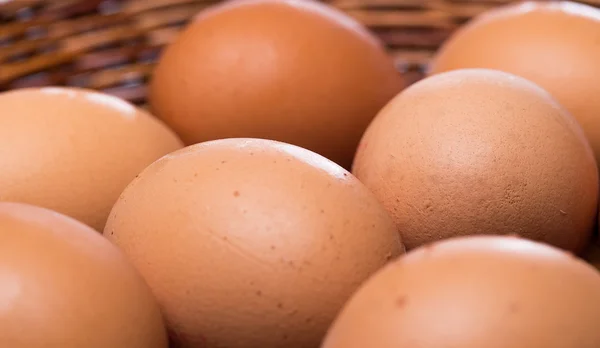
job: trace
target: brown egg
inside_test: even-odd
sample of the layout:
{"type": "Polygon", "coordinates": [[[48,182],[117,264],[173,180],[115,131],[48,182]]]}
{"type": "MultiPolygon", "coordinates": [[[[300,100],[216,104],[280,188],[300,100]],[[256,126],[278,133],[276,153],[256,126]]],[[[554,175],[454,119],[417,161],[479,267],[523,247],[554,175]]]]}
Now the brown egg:
{"type": "Polygon", "coordinates": [[[372,190],[394,218],[408,250],[433,241],[454,236],[476,234],[518,234],[524,237],[545,242],[573,251],[579,251],[586,243],[595,224],[598,198],[598,173],[592,152],[575,120],[545,91],[525,79],[498,71],[475,69],[455,71],[432,76],[410,87],[389,103],[376,118],[364,137],[353,168],[355,175],[372,190]]]}
{"type": "Polygon", "coordinates": [[[88,226],[58,213],[30,205],[2,202],[0,209],[0,347],[21,348],[168,348],[168,342],[159,307],[146,284],[120,251],[88,226]]]}
{"type": "Polygon", "coordinates": [[[550,246],[516,238],[493,236],[478,236],[452,239],[430,245],[411,252],[396,262],[387,266],[366,282],[346,305],[330,330],[322,348],[391,348],[404,347],[437,348],[455,347],[468,348],[530,348],[534,347],[555,348],[595,348],[600,346],[600,331],[596,328],[600,317],[600,273],[582,261],[550,246]]]}
{"type": "Polygon", "coordinates": [[[554,2],[527,2],[505,6],[490,11],[481,15],[455,34],[440,50],[432,66],[432,73],[464,68],[488,68],[501,70],[524,77],[538,84],[549,92],[572,113],[582,126],[596,154],[596,158],[600,160],[600,99],[596,93],[600,88],[600,74],[598,34],[600,30],[600,10],[587,5],[566,1],[554,2]]]}
{"type": "Polygon", "coordinates": [[[175,346],[183,348],[223,347],[232,348],[296,348],[317,347],[339,309],[352,293],[366,278],[404,250],[395,225],[371,193],[347,171],[323,157],[302,148],[274,141],[247,139],[227,139],[194,145],[164,157],[147,168],[124,192],[112,211],[104,234],[123,249],[151,286],[166,316],[175,346]]]}
{"type": "Polygon", "coordinates": [[[155,72],[151,87],[151,103],[153,110],[189,144],[210,140],[234,137],[247,137],[273,139],[298,145],[319,153],[349,168],[362,133],[382,106],[402,89],[400,77],[380,43],[358,23],[333,8],[313,1],[281,0],[228,1],[201,13],[198,17],[165,52],[155,72]]]}
{"type": "Polygon", "coordinates": [[[111,208],[126,185],[145,167],[163,155],[182,147],[181,142],[173,132],[147,113],[118,98],[91,91],[53,87],[38,89],[21,89],[0,94],[0,109],[3,113],[0,122],[0,200],[27,203],[54,210],[79,220],[101,232],[111,208]]]}

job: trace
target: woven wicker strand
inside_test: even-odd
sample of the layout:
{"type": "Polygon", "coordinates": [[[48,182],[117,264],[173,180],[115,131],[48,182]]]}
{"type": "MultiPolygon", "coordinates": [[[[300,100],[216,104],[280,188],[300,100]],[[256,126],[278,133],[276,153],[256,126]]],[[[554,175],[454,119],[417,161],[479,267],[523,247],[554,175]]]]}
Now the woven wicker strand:
{"type": "MultiPolygon", "coordinates": [[[[208,0],[23,0],[14,0],[0,4],[0,90],[49,85],[65,85],[97,89],[123,98],[138,104],[144,104],[146,100],[146,84],[162,48],[173,40],[182,27],[200,10],[214,3],[208,0]]],[[[330,3],[366,25],[383,40],[396,60],[398,67],[411,82],[422,78],[423,70],[432,55],[442,42],[460,25],[470,18],[493,7],[512,1],[506,0],[469,1],[427,0],[334,0],[330,3]]],[[[593,0],[586,3],[600,5],[600,0],[593,0]]]]}

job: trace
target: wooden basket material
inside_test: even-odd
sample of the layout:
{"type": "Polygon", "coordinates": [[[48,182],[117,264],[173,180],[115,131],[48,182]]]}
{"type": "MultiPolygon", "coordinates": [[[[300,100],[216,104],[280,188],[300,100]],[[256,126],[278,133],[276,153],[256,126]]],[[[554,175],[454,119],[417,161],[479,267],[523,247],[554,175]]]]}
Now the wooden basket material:
{"type": "MultiPolygon", "coordinates": [[[[34,86],[63,85],[92,88],[116,95],[138,104],[144,104],[146,100],[146,84],[162,48],[173,40],[181,28],[199,11],[218,0],[80,0],[10,0],[6,2],[0,1],[0,90],[34,86]]],[[[507,0],[489,0],[485,1],[467,0],[456,1],[442,0],[333,0],[329,2],[366,25],[383,40],[396,60],[399,69],[411,82],[422,77],[423,69],[436,49],[457,27],[473,16],[492,7],[513,1],[507,0]]],[[[600,5],[600,0],[593,0],[586,3],[600,5]]]]}

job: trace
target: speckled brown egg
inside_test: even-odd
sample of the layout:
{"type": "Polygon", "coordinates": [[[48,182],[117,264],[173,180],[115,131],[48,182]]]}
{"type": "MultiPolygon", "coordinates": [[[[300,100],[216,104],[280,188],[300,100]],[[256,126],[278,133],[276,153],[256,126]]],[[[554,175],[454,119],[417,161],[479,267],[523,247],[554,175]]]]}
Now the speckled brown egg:
{"type": "Polygon", "coordinates": [[[183,146],[175,134],[155,118],[125,101],[112,96],[86,90],[50,87],[38,89],[20,89],[0,94],[0,200],[27,203],[54,210],[79,220],[101,232],[111,208],[126,185],[143,169],[162,156],[183,146]]]}
{"type": "Polygon", "coordinates": [[[498,71],[474,69],[449,72],[432,76],[413,85],[389,103],[377,117],[364,136],[354,164],[353,172],[381,201],[395,220],[408,250],[433,241],[454,236],[477,234],[516,234],[573,251],[580,251],[588,240],[595,223],[598,195],[598,174],[593,154],[577,122],[545,90],[522,78],[498,71]]]}
{"type": "Polygon", "coordinates": [[[600,317],[600,275],[594,268],[556,248],[523,239],[495,236],[478,236],[451,239],[414,250],[394,263],[387,266],[366,282],[347,304],[330,330],[322,348],[393,348],[404,347],[437,348],[457,347],[466,348],[530,348],[534,347],[557,348],[594,348],[600,346],[600,331],[596,328],[600,317]]]}
{"type": "Polygon", "coordinates": [[[356,288],[370,275],[404,250],[393,222],[372,194],[351,174],[326,158],[299,147],[273,141],[249,139],[227,139],[198,144],[167,155],[150,166],[128,186],[112,211],[104,232],[106,237],[122,248],[150,285],[158,299],[168,323],[175,346],[183,348],[221,347],[226,348],[296,348],[317,347],[338,310],[356,288]]]}
{"type": "Polygon", "coordinates": [[[167,335],[158,304],[143,279],[118,249],[89,227],[75,220],[49,210],[19,203],[1,202],[0,210],[0,347],[21,348],[168,348],[167,335]]]}
{"type": "Polygon", "coordinates": [[[176,131],[187,144],[230,137],[247,137],[273,139],[301,146],[319,153],[346,167],[350,165],[362,133],[382,106],[401,90],[402,84],[399,75],[381,44],[357,22],[337,10],[320,3],[307,0],[251,0],[247,1],[233,1],[217,5],[201,13],[163,54],[151,84],[151,103],[153,111],[176,131]]]}
{"type": "Polygon", "coordinates": [[[479,16],[453,36],[443,47],[437,55],[432,66],[432,74],[462,68],[492,68],[519,75],[536,83],[547,90],[572,113],[582,126],[596,154],[596,158],[600,160],[600,99],[596,93],[600,88],[600,65],[597,60],[600,55],[600,43],[597,36],[600,31],[600,9],[578,3],[566,1],[533,2],[530,1],[496,8],[479,16]]]}

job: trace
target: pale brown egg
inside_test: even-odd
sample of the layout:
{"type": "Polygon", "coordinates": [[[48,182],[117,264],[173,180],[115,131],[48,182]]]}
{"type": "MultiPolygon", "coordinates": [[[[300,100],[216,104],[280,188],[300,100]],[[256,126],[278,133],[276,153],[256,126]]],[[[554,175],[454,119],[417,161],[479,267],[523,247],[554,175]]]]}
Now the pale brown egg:
{"type": "Polygon", "coordinates": [[[214,6],[199,15],[164,53],[152,79],[150,101],[154,112],[177,132],[187,144],[230,137],[247,137],[273,139],[301,146],[321,154],[348,168],[362,134],[379,109],[402,89],[401,77],[380,42],[357,22],[339,11],[322,3],[306,0],[250,0],[228,2],[214,6]]]}
{"type": "Polygon", "coordinates": [[[600,317],[600,274],[592,267],[580,260],[556,248],[523,239],[495,236],[479,236],[452,239],[419,248],[386,267],[368,280],[346,305],[330,330],[322,348],[392,348],[405,347],[434,348],[458,347],[465,348],[530,348],[534,347],[555,348],[595,348],[600,346],[600,331],[596,328],[600,317]]]}
{"type": "Polygon", "coordinates": [[[389,103],[376,118],[364,136],[354,164],[353,173],[373,191],[397,223],[408,250],[433,241],[454,236],[477,234],[513,234],[548,243],[568,250],[580,252],[587,242],[595,224],[598,199],[598,174],[593,154],[577,122],[547,92],[525,79],[499,71],[474,69],[453,71],[432,76],[411,86],[389,103]]]}
{"type": "Polygon", "coordinates": [[[433,74],[461,68],[488,68],[501,70],[527,78],[547,90],[572,113],[582,126],[596,154],[596,158],[600,160],[600,99],[597,92],[600,88],[600,65],[598,59],[600,52],[598,37],[600,30],[600,10],[591,6],[568,1],[535,2],[529,1],[496,8],[479,16],[455,34],[441,49],[435,58],[431,68],[433,74]]]}
{"type": "Polygon", "coordinates": [[[295,348],[318,347],[328,327],[342,305],[365,279],[404,250],[395,225],[373,195],[353,176],[341,167],[321,156],[302,148],[274,141],[249,139],[227,139],[198,144],[167,155],[150,166],[128,186],[112,211],[104,232],[106,237],[123,249],[151,286],[164,312],[175,346],[183,348],[221,347],[234,348],[295,348]]]}
{"type": "Polygon", "coordinates": [[[155,118],[125,101],[115,97],[88,90],[52,87],[37,89],[20,89],[0,94],[0,169],[0,200],[21,202],[49,208],[79,220],[101,232],[111,208],[126,185],[143,169],[161,156],[182,147],[182,143],[175,134],[155,118]]]}
{"type": "Polygon", "coordinates": [[[1,202],[0,210],[0,347],[17,348],[168,348],[168,340],[159,307],[143,279],[118,249],[89,227],[75,220],[49,210],[25,204],[1,202]]]}

